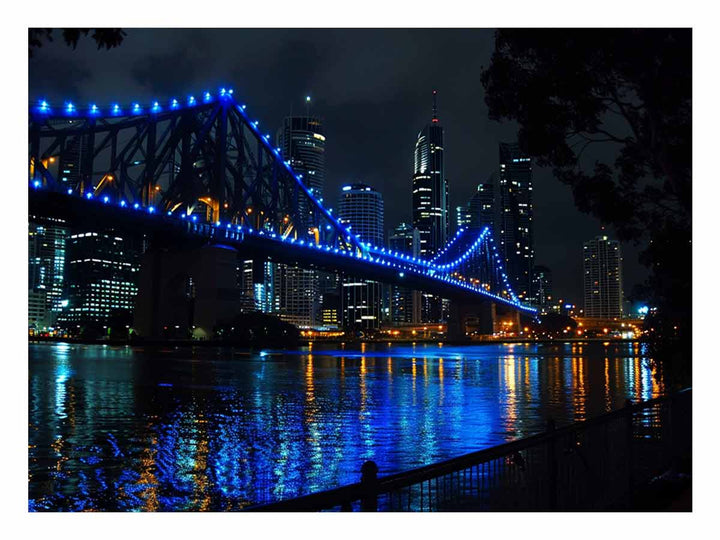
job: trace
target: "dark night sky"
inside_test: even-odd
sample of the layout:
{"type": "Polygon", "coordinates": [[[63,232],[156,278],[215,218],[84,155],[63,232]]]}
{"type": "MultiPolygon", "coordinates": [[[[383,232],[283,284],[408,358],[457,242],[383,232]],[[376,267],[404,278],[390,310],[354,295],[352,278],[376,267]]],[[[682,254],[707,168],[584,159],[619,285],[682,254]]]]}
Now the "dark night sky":
{"type": "MultiPolygon", "coordinates": [[[[29,63],[29,96],[31,100],[94,102],[102,107],[114,102],[164,100],[228,86],[235,89],[235,98],[248,104],[248,112],[273,135],[286,114],[305,112],[304,96],[313,96],[312,113],[324,118],[327,140],[327,169],[326,202],[335,208],[340,185],[354,180],[368,183],[382,192],[385,202],[385,230],[410,219],[412,156],[416,134],[431,117],[431,89],[438,88],[439,117],[445,129],[445,172],[450,184],[450,199],[454,222],[454,207],[467,201],[476,185],[498,168],[498,143],[516,139],[516,125],[489,121],[480,78],[481,68],[488,65],[493,47],[493,31],[480,29],[396,29],[347,30],[217,29],[190,30],[172,29],[128,29],[124,43],[118,49],[98,51],[91,39],[82,40],[75,51],[61,43],[61,36],[37,51],[29,63]]],[[[582,304],[582,243],[600,233],[600,222],[576,210],[569,189],[553,178],[549,170],[534,168],[535,262],[552,268],[555,295],[582,304]]],[[[627,292],[646,275],[644,268],[637,263],[637,247],[624,244],[624,287],[627,292]]]]}

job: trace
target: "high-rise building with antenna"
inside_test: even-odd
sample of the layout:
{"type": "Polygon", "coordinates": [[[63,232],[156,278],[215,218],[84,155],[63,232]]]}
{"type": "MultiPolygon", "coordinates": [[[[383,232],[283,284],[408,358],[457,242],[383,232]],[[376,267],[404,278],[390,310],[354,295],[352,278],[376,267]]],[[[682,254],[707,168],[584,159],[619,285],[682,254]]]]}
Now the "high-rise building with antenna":
{"type": "MultiPolygon", "coordinates": [[[[418,133],[414,151],[414,170],[412,178],[412,226],[418,230],[420,238],[420,257],[430,259],[445,245],[448,237],[449,213],[448,183],[444,171],[444,131],[439,121],[437,105],[437,90],[433,90],[433,104],[431,121],[418,133]]],[[[422,294],[422,320],[428,322],[439,321],[442,317],[442,302],[440,298],[429,294],[422,294]]]]}
{"type": "Polygon", "coordinates": [[[414,171],[412,179],[413,190],[412,205],[413,226],[420,232],[420,256],[430,258],[445,245],[448,234],[448,217],[449,213],[448,196],[448,186],[444,171],[443,128],[440,124],[437,111],[437,91],[433,90],[433,107],[431,121],[418,133],[414,153],[414,171]]]}
{"type": "MultiPolygon", "coordinates": [[[[309,97],[306,97],[306,116],[289,116],[284,119],[283,126],[277,133],[277,142],[282,151],[282,155],[289,161],[292,168],[301,177],[302,181],[316,199],[322,201],[325,184],[325,137],[321,119],[309,114],[309,97]]],[[[268,310],[275,313],[282,319],[301,327],[313,327],[318,324],[320,317],[320,277],[318,271],[284,264],[274,264],[270,274],[273,280],[272,289],[276,297],[274,302],[261,304],[268,310]]],[[[301,207],[298,211],[308,219],[306,226],[313,227],[316,217],[312,213],[312,207],[301,207]]],[[[267,272],[263,272],[260,277],[267,280],[267,272]]],[[[259,298],[254,299],[259,306],[259,298]]]]}

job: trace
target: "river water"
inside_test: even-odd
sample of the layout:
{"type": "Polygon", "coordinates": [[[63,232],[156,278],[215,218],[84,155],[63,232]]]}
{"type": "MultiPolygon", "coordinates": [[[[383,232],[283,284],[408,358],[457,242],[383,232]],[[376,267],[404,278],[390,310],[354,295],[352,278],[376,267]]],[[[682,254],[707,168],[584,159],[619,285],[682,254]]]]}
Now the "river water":
{"type": "Polygon", "coordinates": [[[662,383],[654,379],[640,343],[522,344],[455,346],[432,344],[317,345],[295,351],[245,351],[226,348],[151,348],[64,344],[29,344],[29,510],[91,510],[130,511],[233,510],[357,482],[363,461],[375,460],[382,476],[447,459],[542,431],[549,417],[561,425],[589,418],[623,406],[626,399],[645,400],[663,394],[662,383]]]}

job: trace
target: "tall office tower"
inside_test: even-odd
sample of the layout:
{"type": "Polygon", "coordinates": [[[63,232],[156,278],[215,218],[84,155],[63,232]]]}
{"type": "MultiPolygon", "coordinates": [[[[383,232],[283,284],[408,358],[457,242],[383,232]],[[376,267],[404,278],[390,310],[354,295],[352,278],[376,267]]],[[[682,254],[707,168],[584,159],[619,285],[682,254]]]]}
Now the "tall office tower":
{"type": "Polygon", "coordinates": [[[277,295],[275,295],[275,287],[277,283],[275,276],[278,265],[270,261],[247,259],[241,257],[238,260],[238,271],[240,274],[238,285],[244,296],[252,300],[252,306],[247,306],[248,310],[260,311],[264,313],[277,313],[279,309],[279,300],[277,295]]]}
{"type": "Polygon", "coordinates": [[[28,244],[29,266],[29,281],[28,285],[29,299],[29,310],[28,323],[30,328],[36,331],[41,331],[55,327],[61,309],[66,253],[66,243],[68,231],[63,220],[30,216],[28,244]]]}
{"type": "Polygon", "coordinates": [[[495,228],[496,208],[494,178],[492,175],[487,182],[478,184],[475,191],[467,204],[456,207],[457,228],[476,229],[481,230],[485,227],[489,227],[493,232],[495,228]]]}
{"type": "Polygon", "coordinates": [[[518,145],[501,143],[499,147],[500,170],[499,177],[499,230],[495,235],[495,241],[499,243],[500,251],[511,286],[520,300],[525,300],[530,296],[532,273],[534,258],[533,231],[532,186],[532,174],[531,159],[521,152],[518,145]]]}
{"type": "Polygon", "coordinates": [[[420,232],[420,256],[424,258],[430,258],[445,245],[448,235],[448,218],[449,214],[448,193],[448,184],[444,174],[444,165],[443,128],[440,124],[437,114],[437,91],[433,91],[433,114],[430,122],[418,134],[414,152],[414,163],[412,207],[413,226],[420,232]]]}
{"type": "Polygon", "coordinates": [[[584,269],[584,300],[586,317],[601,318],[613,318],[622,316],[623,291],[622,286],[622,260],[620,246],[618,241],[608,240],[608,236],[599,236],[583,245],[584,269]]]}
{"type": "MultiPolygon", "coordinates": [[[[322,201],[325,181],[325,137],[322,123],[319,118],[308,115],[286,117],[277,137],[279,146],[285,159],[289,160],[294,171],[302,177],[302,181],[316,199],[322,201]]],[[[308,328],[318,324],[320,317],[320,275],[319,271],[283,264],[276,264],[272,271],[275,282],[274,291],[277,296],[277,313],[280,318],[301,327],[308,328]]],[[[304,199],[300,199],[299,214],[308,220],[302,225],[309,228],[316,225],[318,217],[304,199]]]]}
{"type": "MultiPolygon", "coordinates": [[[[433,90],[433,108],[431,121],[419,133],[416,141],[414,153],[414,173],[412,179],[412,224],[420,233],[420,257],[429,259],[445,246],[448,237],[449,211],[448,183],[444,173],[444,157],[443,128],[440,124],[437,112],[437,91],[433,90]]],[[[422,293],[422,320],[426,322],[434,322],[443,319],[443,301],[435,295],[422,293]]]]}
{"type": "Polygon", "coordinates": [[[142,248],[137,240],[119,236],[113,231],[96,232],[75,232],[69,236],[67,241],[66,274],[64,293],[64,306],[60,318],[62,325],[71,332],[77,332],[86,327],[93,327],[99,331],[103,327],[117,327],[131,324],[135,300],[138,288],[139,257],[142,248]]]}
{"type": "MultiPolygon", "coordinates": [[[[383,230],[384,208],[382,195],[371,187],[366,185],[357,183],[343,187],[339,203],[339,218],[358,237],[361,242],[373,245],[383,245],[383,230]]],[[[344,276],[342,284],[342,324],[345,328],[361,330],[378,329],[382,316],[382,298],[381,283],[374,281],[365,280],[350,276],[344,276]]]]}
{"type": "Polygon", "coordinates": [[[302,181],[311,191],[316,198],[322,199],[325,185],[325,136],[321,120],[317,117],[305,116],[285,117],[283,126],[278,133],[278,144],[282,150],[282,155],[289,160],[294,171],[302,176],[302,181]]]}
{"type": "Polygon", "coordinates": [[[541,265],[537,265],[533,267],[532,280],[532,302],[535,306],[540,308],[543,313],[549,305],[550,306],[552,302],[552,274],[550,269],[541,265]]]}
{"type": "MultiPolygon", "coordinates": [[[[419,323],[421,315],[421,295],[419,291],[396,285],[393,285],[390,290],[390,304],[391,322],[396,323],[419,323]]],[[[388,241],[388,245],[391,250],[417,257],[419,253],[420,238],[419,231],[408,224],[402,223],[391,232],[388,241]]]]}
{"type": "Polygon", "coordinates": [[[470,210],[470,205],[468,202],[467,204],[456,207],[456,230],[459,230],[461,228],[466,228],[470,226],[471,220],[472,218],[470,210]]]}

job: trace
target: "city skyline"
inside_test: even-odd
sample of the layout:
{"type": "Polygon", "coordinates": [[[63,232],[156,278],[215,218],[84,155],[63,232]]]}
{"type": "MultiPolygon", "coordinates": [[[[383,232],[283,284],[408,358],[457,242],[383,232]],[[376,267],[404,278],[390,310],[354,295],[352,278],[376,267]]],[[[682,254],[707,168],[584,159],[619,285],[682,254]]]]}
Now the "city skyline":
{"type": "MultiPolygon", "coordinates": [[[[425,52],[420,36],[442,37],[444,30],[420,30],[395,33],[378,30],[339,32],[330,30],[317,32],[313,38],[307,30],[271,30],[277,45],[260,47],[266,61],[248,66],[236,57],[220,70],[219,59],[207,65],[195,66],[193,54],[181,60],[194,66],[183,78],[167,72],[171,64],[168,50],[182,48],[181,36],[202,36],[200,51],[230,37],[255,51],[257,30],[211,31],[175,30],[129,30],[121,51],[96,51],[91,45],[80,43],[76,52],[54,43],[43,47],[30,64],[30,99],[45,98],[56,102],[70,99],[104,104],[181,96],[228,83],[272,134],[289,114],[322,117],[328,141],[325,199],[332,202],[343,184],[355,182],[369,183],[382,193],[387,207],[385,232],[400,223],[411,221],[410,203],[412,146],[419,128],[429,121],[432,89],[437,87],[446,141],[445,170],[450,186],[450,209],[468,202],[476,186],[497,171],[497,143],[516,141],[516,129],[511,125],[487,121],[480,83],[462,84],[450,69],[462,47],[474,47],[473,66],[490,55],[493,30],[453,30],[454,48],[439,44],[440,50],[429,55],[436,74],[423,75],[408,88],[402,80],[381,70],[371,73],[362,81],[346,76],[346,86],[323,84],[337,66],[337,62],[324,62],[349,53],[360,64],[368,60],[357,51],[333,52],[331,44],[353,39],[374,42],[373,48],[391,38],[398,44],[393,57],[384,61],[388,69],[413,47],[425,52]],[[110,88],[102,77],[107,67],[98,64],[113,56],[128,68],[122,70],[123,83],[110,88]],[[89,72],[76,83],[67,84],[68,78],[50,84],[40,72],[52,74],[59,68],[89,72]],[[138,45],[152,43],[147,52],[159,68],[155,71],[142,70],[149,60],[142,58],[138,45]],[[297,45],[291,51],[302,70],[283,64],[283,55],[291,43],[297,45]],[[266,77],[289,82],[268,91],[255,82],[266,77]],[[374,85],[389,85],[386,92],[373,91],[374,85]],[[311,52],[317,52],[323,43],[328,45],[316,59],[311,52]],[[438,60],[444,54],[450,58],[449,66],[438,60]],[[257,77],[246,76],[253,69],[257,69],[257,77]]],[[[582,265],[577,262],[584,241],[600,232],[600,223],[576,210],[570,190],[554,179],[548,170],[534,166],[535,261],[554,270],[555,296],[579,303],[582,296],[582,265]]],[[[626,290],[643,280],[646,270],[637,263],[637,247],[623,244],[626,290]]],[[[454,230],[454,212],[450,212],[450,230],[454,230]]]]}
{"type": "Polygon", "coordinates": [[[685,28],[566,28],[207,29],[29,28],[28,245],[27,487],[29,512],[86,511],[450,512],[685,511],[697,510],[694,480],[693,320],[697,245],[693,236],[693,30],[685,28]]]}

